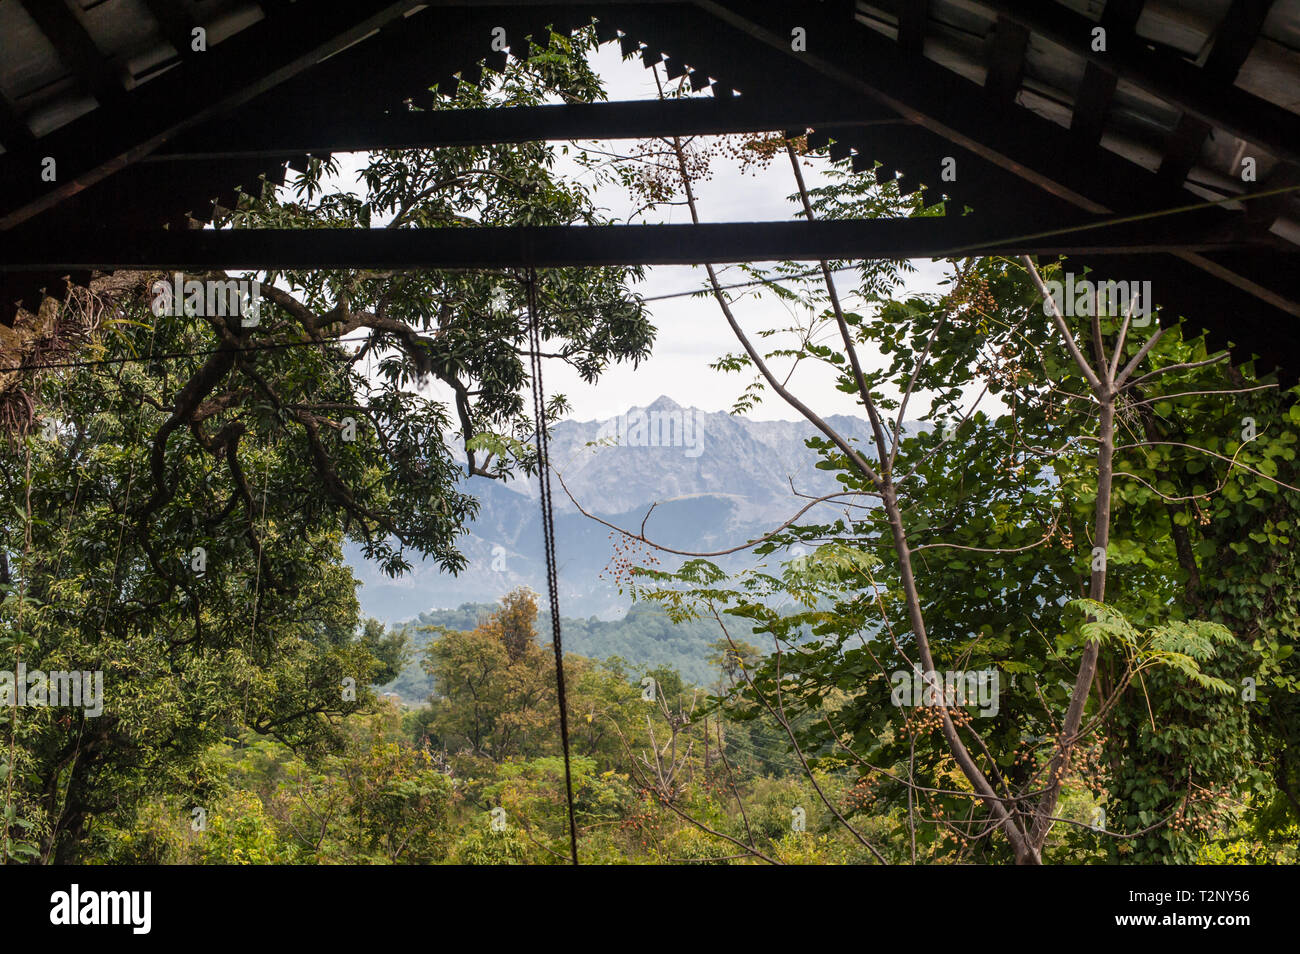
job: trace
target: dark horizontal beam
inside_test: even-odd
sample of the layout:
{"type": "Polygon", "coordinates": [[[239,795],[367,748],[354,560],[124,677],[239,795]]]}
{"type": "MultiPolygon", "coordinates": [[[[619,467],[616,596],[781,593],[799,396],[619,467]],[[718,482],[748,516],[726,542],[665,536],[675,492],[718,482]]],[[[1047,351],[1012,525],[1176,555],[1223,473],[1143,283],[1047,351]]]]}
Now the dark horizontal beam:
{"type": "Polygon", "coordinates": [[[317,154],[384,149],[426,148],[540,141],[607,140],[763,132],[793,128],[863,126],[904,122],[897,114],[869,101],[800,99],[778,104],[765,97],[741,97],[724,100],[709,98],[424,111],[353,117],[332,124],[316,117],[276,116],[250,123],[237,119],[221,125],[218,150],[209,149],[214,134],[188,136],[174,148],[148,157],[147,162],[224,158],[269,157],[306,153],[317,154]]]}
{"type": "Polygon", "coordinates": [[[941,258],[996,254],[1107,255],[1242,248],[1241,236],[1218,236],[1198,229],[1197,213],[1138,223],[1109,225],[1081,222],[1049,234],[1026,235],[1024,229],[980,220],[976,217],[698,224],[413,229],[217,230],[139,232],[106,230],[18,235],[0,265],[0,271],[55,271],[73,269],[163,268],[196,271],[224,269],[391,268],[475,268],[690,264],[758,261],[941,258]]]}

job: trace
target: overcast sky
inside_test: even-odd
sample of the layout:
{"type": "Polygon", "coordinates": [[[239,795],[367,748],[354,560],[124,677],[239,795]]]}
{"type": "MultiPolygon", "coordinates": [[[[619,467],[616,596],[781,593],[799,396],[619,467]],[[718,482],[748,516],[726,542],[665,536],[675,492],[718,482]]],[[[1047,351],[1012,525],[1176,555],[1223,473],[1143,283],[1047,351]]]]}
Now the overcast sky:
{"type": "MultiPolygon", "coordinates": [[[[603,419],[624,413],[632,406],[645,406],[664,393],[681,404],[711,411],[728,410],[752,376],[712,371],[709,363],[741,348],[712,298],[680,298],[651,302],[647,306],[658,331],[653,356],[634,370],[627,364],[612,368],[594,385],[585,384],[570,368],[552,359],[544,369],[547,392],[566,395],[578,420],[603,419]]],[[[713,161],[711,178],[697,186],[699,213],[704,222],[789,221],[797,210],[788,198],[796,189],[788,163],[774,162],[764,170],[742,172],[737,161],[724,158],[713,161]]],[[[594,65],[605,82],[610,100],[655,99],[657,94],[652,74],[635,58],[624,62],[616,44],[606,44],[595,54],[594,65]]],[[[830,374],[806,363],[791,380],[792,390],[822,413],[862,414],[852,397],[835,390],[830,374]]],[[[652,267],[636,290],[646,298],[699,289],[708,281],[703,268],[684,266],[652,267]]],[[[747,332],[790,324],[790,313],[770,296],[760,299],[748,294],[733,309],[747,332]]],[[[946,264],[917,260],[906,284],[907,291],[935,291],[946,270],[946,264]]],[[[620,189],[599,189],[596,200],[616,220],[625,220],[637,204],[620,189]]],[[[758,420],[793,419],[799,416],[779,398],[771,395],[748,415],[758,420]]],[[[668,206],[638,220],[645,222],[687,222],[690,214],[683,206],[668,206]]],[[[365,161],[363,155],[339,156],[342,177],[352,178],[365,161]]],[[[810,188],[824,182],[818,160],[805,160],[805,175],[810,188]]],[[[558,173],[580,177],[585,170],[563,156],[555,168],[558,173]]],[[[722,270],[723,281],[744,281],[746,276],[734,268],[722,270]]],[[[842,287],[848,288],[852,273],[844,274],[842,287]]],[[[869,364],[875,355],[863,354],[869,364]]]]}

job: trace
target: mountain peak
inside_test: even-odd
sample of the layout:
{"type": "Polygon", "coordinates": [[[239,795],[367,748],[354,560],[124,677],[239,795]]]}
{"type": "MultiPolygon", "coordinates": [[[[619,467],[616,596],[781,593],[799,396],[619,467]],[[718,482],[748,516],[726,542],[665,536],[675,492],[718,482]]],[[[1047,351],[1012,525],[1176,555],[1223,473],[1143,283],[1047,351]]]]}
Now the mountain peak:
{"type": "Polygon", "coordinates": [[[647,406],[647,410],[669,411],[682,409],[680,405],[666,395],[662,395],[653,402],[647,406]]]}

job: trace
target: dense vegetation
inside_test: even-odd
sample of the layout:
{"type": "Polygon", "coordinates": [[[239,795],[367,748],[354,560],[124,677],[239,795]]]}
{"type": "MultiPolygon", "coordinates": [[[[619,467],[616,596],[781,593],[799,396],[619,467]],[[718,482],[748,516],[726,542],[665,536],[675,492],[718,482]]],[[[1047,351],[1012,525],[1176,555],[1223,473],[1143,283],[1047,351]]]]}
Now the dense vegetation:
{"type": "MultiPolygon", "coordinates": [[[[149,798],[128,825],[110,821],[93,834],[93,858],[110,863],[274,864],[279,863],[469,864],[566,863],[566,823],[551,654],[535,634],[536,606],[528,592],[510,594],[472,629],[443,632],[428,644],[419,661],[439,688],[429,707],[410,708],[388,701],[347,720],[338,752],[312,758],[282,743],[246,733],[217,745],[206,756],[217,783],[202,807],[175,797],[149,798]]],[[[891,862],[907,862],[910,850],[904,809],[885,806],[876,787],[832,759],[806,774],[781,730],[732,692],[761,658],[755,647],[719,640],[715,648],[716,678],[706,687],[688,685],[671,669],[632,670],[618,660],[599,661],[571,654],[567,657],[576,803],[582,859],[590,863],[740,862],[747,859],[789,863],[869,863],[874,855],[834,818],[823,795],[891,862]]],[[[1295,863],[1295,845],[1238,825],[1203,844],[1193,860],[1295,863]]],[[[1105,861],[1105,840],[1065,831],[1054,846],[1077,862],[1105,861]]],[[[921,860],[939,863],[968,857],[955,838],[926,842],[921,860]]],[[[1085,817],[1092,802],[1085,785],[1073,785],[1066,810],[1085,817]]],[[[833,711],[844,712],[851,697],[837,693],[833,711]]]]}

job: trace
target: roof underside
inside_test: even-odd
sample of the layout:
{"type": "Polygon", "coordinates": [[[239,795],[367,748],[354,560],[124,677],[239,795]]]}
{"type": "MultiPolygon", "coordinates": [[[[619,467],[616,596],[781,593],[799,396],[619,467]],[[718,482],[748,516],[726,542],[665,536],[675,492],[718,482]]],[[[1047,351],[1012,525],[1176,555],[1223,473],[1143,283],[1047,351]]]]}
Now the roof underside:
{"type": "MultiPolygon", "coordinates": [[[[715,0],[589,3],[352,0],[348,3],[220,0],[0,0],[0,230],[7,233],[0,269],[0,323],[89,278],[91,269],[121,266],[124,229],[144,232],[131,264],[161,264],[162,228],[188,264],[223,265],[217,246],[179,232],[295,166],[333,150],[510,139],[498,117],[409,111],[506,63],[490,46],[492,27],[505,26],[512,56],[527,55],[524,37],[596,23],[601,38],[712,91],[718,103],[668,115],[616,103],[599,108],[548,107],[520,117],[519,127],[535,138],[606,138],[687,131],[811,130],[810,143],[908,191],[923,186],[972,209],[973,222],[934,221],[934,239],[912,235],[897,253],[940,255],[957,247],[996,251],[994,236],[1018,236],[1213,202],[1208,210],[1039,245],[1044,253],[1065,248],[1107,277],[1152,280],[1166,320],[1182,314],[1207,330],[1211,346],[1235,345],[1235,358],[1278,367],[1289,381],[1300,369],[1300,47],[1300,0],[807,0],[715,0]],[[944,157],[957,159],[957,181],[939,178],[944,157]],[[42,180],[42,161],[57,158],[57,180],[42,180]],[[790,48],[795,26],[807,30],[806,50],[790,48]],[[195,28],[205,31],[206,51],[194,50],[195,28]]],[[[869,232],[865,226],[826,243],[789,236],[791,256],[894,257],[884,239],[901,231],[869,232]]],[[[715,260],[755,247],[750,230],[737,226],[680,246],[715,260]]],[[[535,241],[491,242],[480,240],[494,264],[525,263],[535,241]]],[[[547,238],[556,264],[579,263],[584,235],[547,238]]],[[[405,264],[446,265],[429,241],[392,253],[405,264]]],[[[621,245],[629,259],[674,260],[629,233],[621,245]]],[[[336,255],[380,255],[363,236],[337,238],[336,255]]],[[[306,236],[296,254],[308,258],[315,252],[306,236]]]]}

